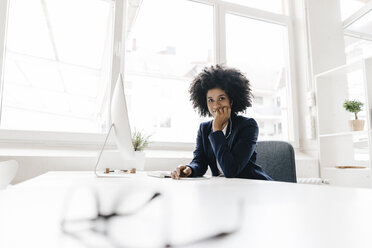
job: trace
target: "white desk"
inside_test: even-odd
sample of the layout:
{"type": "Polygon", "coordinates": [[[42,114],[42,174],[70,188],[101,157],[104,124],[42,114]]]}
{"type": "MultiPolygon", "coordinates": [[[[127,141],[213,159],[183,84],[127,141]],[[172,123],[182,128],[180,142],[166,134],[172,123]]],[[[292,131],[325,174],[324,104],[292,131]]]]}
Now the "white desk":
{"type": "MultiPolygon", "coordinates": [[[[139,220],[151,227],[158,226],[157,231],[160,240],[168,239],[174,242],[190,239],[196,233],[205,233],[235,226],[237,215],[237,202],[243,198],[245,202],[242,228],[236,233],[221,239],[202,243],[190,247],[338,247],[372,247],[372,189],[344,188],[236,179],[214,178],[206,180],[178,180],[153,178],[139,175],[128,179],[121,178],[115,179],[95,178],[92,172],[50,172],[0,192],[0,247],[83,247],[81,243],[62,234],[59,226],[65,195],[73,188],[89,185],[105,192],[105,203],[109,203],[120,190],[129,195],[154,190],[161,192],[162,196],[149,205],[146,211],[150,211],[155,220],[151,223],[146,223],[146,219],[139,220]]],[[[147,237],[152,237],[155,233],[147,233],[147,227],[137,227],[136,238],[143,239],[145,245],[147,237]]]]}

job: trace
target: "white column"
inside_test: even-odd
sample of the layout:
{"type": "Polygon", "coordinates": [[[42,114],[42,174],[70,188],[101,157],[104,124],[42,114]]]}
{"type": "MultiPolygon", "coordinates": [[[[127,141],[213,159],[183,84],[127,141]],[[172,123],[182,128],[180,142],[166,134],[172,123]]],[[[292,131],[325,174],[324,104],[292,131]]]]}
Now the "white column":
{"type": "Polygon", "coordinates": [[[0,86],[0,94],[1,92],[1,84],[3,76],[4,59],[5,51],[5,41],[7,22],[8,2],[8,0],[0,0],[0,81],[1,79],[0,86]]]}
{"type": "MultiPolygon", "coordinates": [[[[310,84],[308,88],[308,93],[312,94],[315,89],[315,85],[314,75],[327,71],[346,64],[346,60],[344,38],[344,34],[340,10],[340,0],[306,0],[306,7],[310,64],[310,84]]],[[[348,118],[348,114],[343,112],[342,102],[347,96],[347,88],[346,75],[341,75],[336,81],[336,86],[328,79],[318,82],[317,95],[318,102],[307,100],[307,106],[310,120],[312,120],[317,116],[319,126],[323,128],[317,130],[318,134],[322,130],[321,134],[334,133],[347,124],[348,118]],[[315,104],[318,105],[318,113],[316,113],[315,104]]],[[[336,165],[352,163],[354,154],[349,152],[353,145],[352,136],[341,137],[336,136],[328,138],[324,137],[318,140],[319,144],[320,174],[321,177],[329,177],[328,168],[336,165]]]]}
{"type": "MultiPolygon", "coordinates": [[[[339,0],[290,0],[290,14],[293,22],[294,44],[294,54],[296,66],[296,80],[298,108],[299,134],[300,149],[307,153],[312,155],[314,158],[318,156],[318,143],[316,139],[316,111],[315,106],[313,76],[318,73],[341,65],[346,62],[346,57],[344,51],[344,40],[339,0]]],[[[318,172],[320,168],[315,168],[318,172]]]]}
{"type": "Polygon", "coordinates": [[[3,78],[5,54],[5,50],[6,32],[7,24],[8,4],[8,0],[0,0],[0,124],[1,122],[2,103],[3,89],[3,78]]]}
{"type": "Polygon", "coordinates": [[[337,67],[346,63],[346,57],[344,51],[345,46],[344,43],[344,37],[341,17],[339,0],[307,0],[307,11],[309,34],[310,40],[309,40],[312,74],[317,74],[330,69],[337,67]]]}

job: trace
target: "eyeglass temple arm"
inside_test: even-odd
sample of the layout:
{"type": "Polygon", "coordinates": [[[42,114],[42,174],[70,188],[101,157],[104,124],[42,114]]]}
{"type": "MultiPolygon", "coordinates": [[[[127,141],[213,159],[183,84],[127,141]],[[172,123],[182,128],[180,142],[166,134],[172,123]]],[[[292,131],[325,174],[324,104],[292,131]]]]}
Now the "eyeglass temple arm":
{"type": "Polygon", "coordinates": [[[174,244],[168,243],[163,246],[169,248],[172,247],[179,247],[188,246],[212,240],[222,238],[229,235],[233,234],[237,232],[241,229],[244,216],[244,204],[245,206],[244,200],[240,200],[238,203],[238,218],[238,222],[236,226],[231,230],[226,231],[222,231],[212,235],[204,237],[198,239],[193,241],[180,244],[174,244]]]}
{"type": "Polygon", "coordinates": [[[156,192],[152,197],[134,211],[129,213],[118,213],[114,212],[109,214],[101,214],[100,211],[100,207],[98,199],[98,196],[96,195],[97,212],[98,212],[97,216],[93,218],[84,218],[71,220],[67,220],[63,219],[61,222],[62,229],[64,230],[64,229],[66,222],[71,223],[87,222],[94,221],[98,220],[99,218],[108,219],[118,216],[121,217],[129,216],[135,214],[143,208],[149,203],[156,198],[162,194],[158,192],[156,192]]]}
{"type": "MultiPolygon", "coordinates": [[[[155,192],[149,199],[137,208],[131,212],[123,213],[113,213],[110,215],[116,216],[120,216],[124,217],[125,216],[129,216],[135,214],[145,207],[152,201],[158,197],[162,195],[161,194],[160,192],[155,192]]],[[[117,204],[118,206],[118,201],[117,204]]],[[[117,205],[116,208],[118,207],[117,205]]]]}

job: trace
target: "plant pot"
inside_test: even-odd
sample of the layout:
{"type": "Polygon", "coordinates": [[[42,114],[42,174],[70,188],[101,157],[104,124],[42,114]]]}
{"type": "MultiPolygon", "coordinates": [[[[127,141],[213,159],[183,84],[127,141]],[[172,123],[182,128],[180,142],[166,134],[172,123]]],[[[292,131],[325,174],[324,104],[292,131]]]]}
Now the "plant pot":
{"type": "Polygon", "coordinates": [[[146,156],[145,152],[141,151],[135,151],[134,154],[134,168],[136,168],[138,170],[144,170],[145,160],[146,162],[146,156]]]}
{"type": "Polygon", "coordinates": [[[365,128],[364,127],[365,120],[350,120],[349,122],[350,126],[350,129],[353,131],[361,131],[365,128]]]}

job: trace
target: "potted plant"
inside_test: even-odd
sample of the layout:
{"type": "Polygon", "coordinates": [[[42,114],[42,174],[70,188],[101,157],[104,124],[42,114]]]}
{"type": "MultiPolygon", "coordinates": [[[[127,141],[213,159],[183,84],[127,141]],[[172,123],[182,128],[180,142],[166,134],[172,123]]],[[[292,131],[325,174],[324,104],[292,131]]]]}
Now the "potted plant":
{"type": "Polygon", "coordinates": [[[348,111],[355,114],[355,120],[351,120],[349,121],[351,129],[351,130],[356,131],[360,131],[364,129],[364,120],[358,120],[358,116],[357,115],[362,109],[363,103],[357,100],[345,100],[343,107],[348,111]]]}
{"type": "Polygon", "coordinates": [[[142,170],[144,169],[145,159],[145,153],[142,151],[148,146],[149,142],[149,137],[150,139],[151,135],[146,135],[139,131],[137,131],[135,130],[132,135],[132,142],[135,152],[134,154],[136,166],[135,167],[140,170],[142,170]]]}

